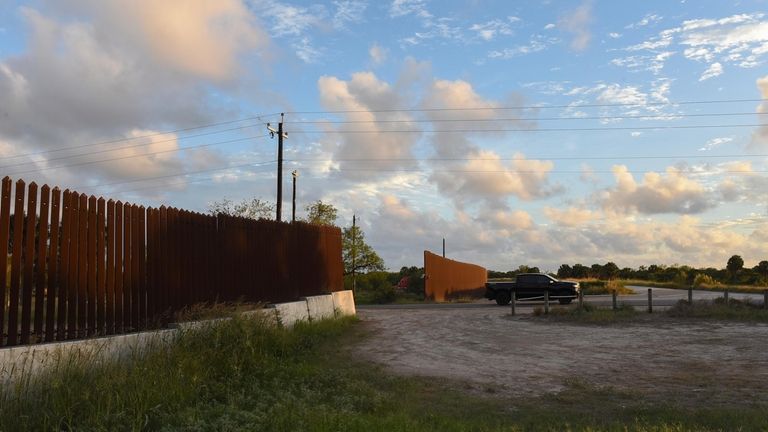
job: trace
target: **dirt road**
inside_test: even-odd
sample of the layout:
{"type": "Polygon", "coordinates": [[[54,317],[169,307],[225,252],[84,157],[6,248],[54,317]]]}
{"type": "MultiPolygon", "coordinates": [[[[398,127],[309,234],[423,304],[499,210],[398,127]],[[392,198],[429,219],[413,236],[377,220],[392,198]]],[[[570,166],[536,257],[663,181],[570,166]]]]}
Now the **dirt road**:
{"type": "Polygon", "coordinates": [[[361,355],[398,373],[453,379],[479,391],[496,391],[515,396],[538,395],[562,389],[567,381],[575,378],[588,383],[639,393],[646,397],[683,403],[738,404],[752,402],[768,402],[768,325],[669,319],[660,314],[642,315],[636,322],[603,326],[550,322],[528,315],[509,316],[509,308],[471,304],[399,309],[359,309],[359,316],[374,333],[357,347],[361,355]]]}

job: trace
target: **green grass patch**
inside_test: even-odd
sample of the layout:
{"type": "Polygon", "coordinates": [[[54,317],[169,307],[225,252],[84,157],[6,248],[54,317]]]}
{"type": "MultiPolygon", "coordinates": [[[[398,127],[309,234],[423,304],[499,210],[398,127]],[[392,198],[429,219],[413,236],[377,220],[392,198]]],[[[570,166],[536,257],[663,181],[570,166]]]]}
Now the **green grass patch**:
{"type": "Polygon", "coordinates": [[[558,306],[550,308],[549,314],[545,314],[543,307],[539,306],[534,308],[533,313],[534,316],[557,321],[566,321],[590,324],[607,324],[630,321],[638,316],[638,311],[631,305],[624,303],[619,303],[616,310],[609,308],[600,308],[585,302],[581,307],[562,307],[558,306]]]}
{"type": "Polygon", "coordinates": [[[625,393],[579,381],[569,381],[562,392],[524,399],[510,398],[493,386],[471,392],[462,384],[440,379],[395,376],[359,358],[351,348],[356,340],[372,336],[352,319],[299,324],[292,330],[279,329],[254,319],[236,318],[217,326],[183,333],[171,346],[136,354],[129,361],[92,363],[90,358],[68,359],[55,371],[5,395],[0,402],[0,430],[177,431],[232,431],[247,430],[292,431],[605,431],[765,430],[768,426],[766,407],[744,404],[731,407],[680,408],[668,403],[652,403],[635,394],[625,393]]]}
{"type": "Polygon", "coordinates": [[[723,296],[713,300],[701,300],[695,301],[691,304],[685,300],[681,300],[665,312],[668,316],[679,318],[699,318],[740,321],[753,322],[768,322],[768,309],[764,308],[763,304],[759,303],[742,300],[730,299],[727,304],[723,296]]]}

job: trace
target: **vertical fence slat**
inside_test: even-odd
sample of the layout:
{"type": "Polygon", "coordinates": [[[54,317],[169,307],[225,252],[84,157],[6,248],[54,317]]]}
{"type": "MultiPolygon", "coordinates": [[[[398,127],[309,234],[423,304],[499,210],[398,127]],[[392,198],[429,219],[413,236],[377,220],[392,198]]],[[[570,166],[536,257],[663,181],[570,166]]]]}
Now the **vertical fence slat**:
{"type": "Polygon", "coordinates": [[[87,336],[88,300],[88,262],[89,244],[88,225],[89,221],[88,198],[86,194],[79,195],[79,217],[78,240],[79,245],[78,250],[77,264],[78,270],[78,280],[76,288],[77,296],[77,333],[80,338],[87,336]]]}
{"type": "Polygon", "coordinates": [[[105,316],[106,300],[106,294],[105,290],[106,280],[105,267],[106,269],[105,256],[105,202],[104,198],[99,198],[97,202],[96,239],[96,324],[94,330],[96,334],[106,334],[105,316]]]}
{"type": "Polygon", "coordinates": [[[25,183],[21,180],[16,182],[14,215],[13,222],[13,241],[11,265],[11,276],[9,297],[8,330],[8,345],[16,345],[18,341],[18,320],[21,270],[22,248],[23,236],[25,183]]]}
{"type": "Polygon", "coordinates": [[[96,226],[97,216],[97,201],[95,196],[89,196],[88,201],[87,256],[86,267],[87,265],[87,286],[86,290],[87,308],[86,321],[87,335],[93,335],[97,333],[96,323],[97,305],[97,264],[96,260],[97,232],[96,226]]]}
{"type": "Polygon", "coordinates": [[[106,234],[107,238],[106,265],[106,315],[105,319],[106,323],[106,334],[114,334],[115,308],[114,302],[115,296],[115,237],[116,233],[115,226],[115,205],[114,201],[110,199],[107,203],[107,211],[106,234]]]}
{"type": "Polygon", "coordinates": [[[2,257],[2,263],[0,266],[0,347],[5,346],[5,320],[6,314],[5,310],[6,304],[6,292],[8,285],[8,277],[7,270],[9,246],[10,224],[11,192],[12,182],[10,178],[6,176],[2,181],[2,187],[0,193],[0,249],[0,257],[2,257]]]}
{"type": "Polygon", "coordinates": [[[35,285],[34,292],[34,333],[36,342],[43,341],[43,327],[45,315],[45,294],[49,289],[50,284],[46,280],[46,256],[48,240],[50,204],[50,187],[47,185],[43,185],[40,194],[40,212],[38,224],[39,228],[38,230],[35,285]]]}
{"type": "Polygon", "coordinates": [[[59,280],[59,286],[57,292],[57,297],[56,340],[61,341],[66,338],[67,314],[68,309],[67,300],[69,289],[69,280],[70,276],[69,265],[69,254],[71,246],[72,201],[74,196],[68,189],[64,191],[62,198],[62,223],[61,246],[61,258],[59,280]]]}
{"type": "Polygon", "coordinates": [[[123,331],[124,323],[124,306],[123,308],[124,294],[123,286],[124,280],[124,247],[123,243],[124,233],[124,207],[122,201],[117,201],[115,211],[116,215],[115,226],[115,289],[114,296],[115,318],[115,332],[120,333],[123,331]]]}
{"type": "Polygon", "coordinates": [[[172,246],[173,254],[171,268],[171,294],[172,307],[175,312],[182,308],[181,297],[180,282],[180,276],[179,272],[180,268],[180,253],[179,240],[180,234],[178,224],[179,211],[175,208],[171,208],[169,216],[169,230],[171,233],[170,243],[172,246]]]}
{"type": "Polygon", "coordinates": [[[46,297],[45,341],[50,342],[54,340],[55,334],[55,316],[60,283],[58,275],[59,261],[59,250],[61,193],[59,187],[54,187],[52,193],[50,211],[50,239],[48,247],[48,269],[46,297]]]}
{"type": "Polygon", "coordinates": [[[154,232],[155,223],[154,216],[155,210],[150,207],[146,209],[146,309],[146,315],[149,321],[147,323],[148,326],[154,326],[154,318],[156,315],[154,308],[156,305],[154,287],[154,274],[156,259],[156,251],[155,247],[156,235],[154,232]]]}
{"type": "Polygon", "coordinates": [[[129,331],[133,330],[131,307],[132,283],[132,255],[131,251],[132,245],[132,206],[127,203],[124,206],[124,214],[123,257],[124,261],[123,276],[123,321],[124,331],[129,331]]]}
{"type": "Polygon", "coordinates": [[[80,243],[80,195],[73,191],[70,196],[70,217],[71,217],[69,229],[70,230],[69,263],[67,289],[67,324],[66,339],[73,339],[77,337],[77,310],[78,276],[78,269],[79,249],[82,247],[80,243]]]}
{"type": "Polygon", "coordinates": [[[167,207],[161,206],[158,212],[159,216],[158,243],[159,248],[158,277],[158,298],[159,304],[158,308],[163,317],[163,323],[168,318],[167,314],[169,306],[168,301],[168,280],[167,276],[168,272],[169,260],[167,245],[167,207]]]}
{"type": "Polygon", "coordinates": [[[140,218],[139,214],[140,208],[134,204],[131,209],[131,234],[132,232],[131,246],[131,319],[134,330],[140,329],[140,289],[139,272],[140,250],[139,231],[138,227],[140,218]]]}
{"type": "Polygon", "coordinates": [[[138,307],[136,312],[139,328],[146,328],[147,310],[146,259],[146,242],[145,238],[146,220],[146,210],[142,205],[139,209],[139,214],[137,220],[137,239],[138,249],[136,254],[137,270],[137,303],[138,307]]]}
{"type": "Polygon", "coordinates": [[[29,344],[32,318],[32,293],[34,285],[35,236],[37,208],[37,194],[38,188],[35,182],[31,182],[28,187],[27,211],[23,230],[25,236],[23,250],[23,269],[22,288],[21,295],[22,299],[21,322],[21,336],[20,340],[21,344],[29,344]]]}

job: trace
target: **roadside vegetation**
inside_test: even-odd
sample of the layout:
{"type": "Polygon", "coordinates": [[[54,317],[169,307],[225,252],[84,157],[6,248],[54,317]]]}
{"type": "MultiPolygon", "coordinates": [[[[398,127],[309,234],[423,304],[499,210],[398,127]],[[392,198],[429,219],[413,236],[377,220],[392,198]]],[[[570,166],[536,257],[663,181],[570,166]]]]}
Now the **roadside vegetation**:
{"type": "Polygon", "coordinates": [[[600,308],[585,302],[581,307],[577,306],[573,307],[566,307],[558,306],[550,308],[549,314],[544,314],[544,308],[540,306],[535,307],[533,311],[533,316],[556,321],[566,321],[590,324],[608,324],[631,321],[638,317],[639,313],[631,304],[620,303],[617,309],[607,308],[600,308]]]}
{"type": "Polygon", "coordinates": [[[356,340],[372,336],[352,319],[299,324],[292,330],[279,329],[254,319],[236,318],[216,326],[185,332],[171,346],[135,355],[128,362],[93,364],[92,359],[78,358],[62,362],[56,371],[9,390],[0,399],[0,430],[176,431],[181,430],[359,431],[380,430],[435,431],[523,431],[581,430],[664,431],[705,430],[765,430],[768,426],[764,407],[745,404],[728,407],[679,407],[575,380],[567,382],[563,391],[534,398],[512,399],[497,387],[470,388],[461,383],[425,378],[396,376],[358,358],[352,348],[356,340]]]}
{"type": "Polygon", "coordinates": [[[725,298],[721,297],[711,301],[707,300],[703,300],[695,301],[691,304],[684,300],[680,301],[665,312],[669,316],[679,318],[704,318],[709,319],[754,322],[768,322],[768,311],[762,303],[731,299],[726,303],[725,298]]]}

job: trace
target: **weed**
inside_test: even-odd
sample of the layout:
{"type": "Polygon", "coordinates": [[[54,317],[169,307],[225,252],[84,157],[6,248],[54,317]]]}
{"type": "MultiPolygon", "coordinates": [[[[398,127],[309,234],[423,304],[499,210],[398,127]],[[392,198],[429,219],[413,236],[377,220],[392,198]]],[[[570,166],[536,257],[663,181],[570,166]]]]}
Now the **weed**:
{"type": "Polygon", "coordinates": [[[726,304],[725,297],[720,297],[713,300],[702,300],[694,301],[692,305],[683,299],[666,311],[667,315],[680,318],[704,318],[726,320],[764,322],[768,322],[768,311],[762,303],[758,303],[747,300],[730,299],[726,304]]]}

